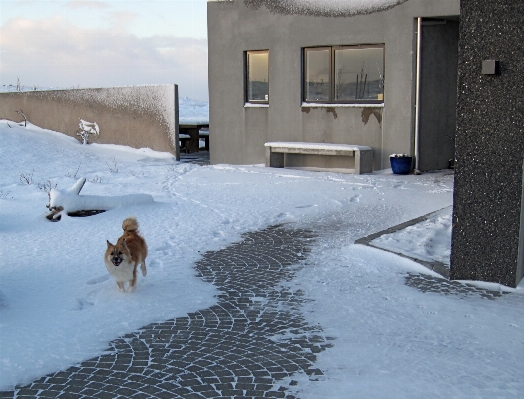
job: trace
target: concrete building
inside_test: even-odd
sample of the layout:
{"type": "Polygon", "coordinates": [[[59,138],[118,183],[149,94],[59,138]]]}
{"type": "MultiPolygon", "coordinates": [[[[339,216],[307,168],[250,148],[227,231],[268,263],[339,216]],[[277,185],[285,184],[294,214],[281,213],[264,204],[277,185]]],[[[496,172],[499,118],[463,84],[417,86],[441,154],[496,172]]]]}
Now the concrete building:
{"type": "MultiPolygon", "coordinates": [[[[459,0],[391,0],[379,9],[354,10],[350,8],[334,10],[302,6],[293,1],[251,0],[208,1],[209,81],[211,141],[210,163],[257,164],[265,162],[264,143],[277,141],[341,144],[372,147],[373,151],[373,170],[390,168],[389,155],[395,153],[403,153],[414,156],[415,167],[422,171],[446,168],[454,157],[454,138],[456,126],[456,105],[459,21],[460,8],[459,0]]],[[[339,167],[338,161],[315,156],[295,158],[290,166],[339,167]]]]}
{"type": "Polygon", "coordinates": [[[456,158],[451,266],[450,277],[454,279],[491,281],[510,286],[518,285],[524,274],[523,262],[524,256],[523,169],[524,153],[524,104],[522,99],[524,84],[524,48],[521,41],[524,36],[524,2],[512,0],[462,0],[461,5],[461,20],[459,48],[459,83],[457,115],[456,158]]]}

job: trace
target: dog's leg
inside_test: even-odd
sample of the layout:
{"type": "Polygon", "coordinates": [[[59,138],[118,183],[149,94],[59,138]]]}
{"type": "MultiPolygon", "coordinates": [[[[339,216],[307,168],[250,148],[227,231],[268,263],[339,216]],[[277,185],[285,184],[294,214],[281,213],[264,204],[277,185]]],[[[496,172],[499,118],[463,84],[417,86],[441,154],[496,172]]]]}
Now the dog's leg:
{"type": "Polygon", "coordinates": [[[136,288],[137,276],[136,270],[137,266],[136,264],[135,267],[133,271],[133,279],[129,281],[128,293],[129,292],[134,292],[136,288]]]}
{"type": "Polygon", "coordinates": [[[142,275],[145,277],[147,274],[146,263],[144,258],[141,263],[141,267],[142,275]]]}
{"type": "Polygon", "coordinates": [[[119,286],[119,291],[121,292],[125,292],[125,283],[121,282],[117,282],[118,288],[119,286]]]}

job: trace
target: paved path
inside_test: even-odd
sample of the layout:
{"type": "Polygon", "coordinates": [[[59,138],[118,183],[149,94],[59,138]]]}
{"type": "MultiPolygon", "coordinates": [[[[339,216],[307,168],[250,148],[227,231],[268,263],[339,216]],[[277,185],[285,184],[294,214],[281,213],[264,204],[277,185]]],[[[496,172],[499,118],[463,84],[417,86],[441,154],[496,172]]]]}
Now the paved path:
{"type": "MultiPolygon", "coordinates": [[[[9,392],[0,392],[0,398],[108,398],[281,398],[294,399],[291,388],[300,388],[292,376],[298,372],[304,372],[313,380],[323,372],[315,367],[316,354],[332,346],[318,325],[309,325],[301,314],[301,305],[305,299],[300,292],[289,290],[283,283],[292,280],[317,238],[310,230],[283,225],[270,227],[261,231],[245,234],[241,241],[221,250],[206,253],[195,266],[200,277],[219,288],[218,302],[215,306],[178,318],[150,325],[112,341],[106,353],[65,370],[45,376],[30,384],[9,392]]],[[[424,292],[435,292],[447,295],[481,295],[494,300],[500,293],[467,286],[463,284],[425,275],[408,273],[405,283],[424,292]]],[[[329,232],[335,234],[344,228],[339,217],[332,222],[315,227],[321,236],[329,232]]]]}
{"type": "Polygon", "coordinates": [[[292,292],[280,284],[290,279],[306,256],[315,237],[307,230],[293,230],[280,226],[274,226],[264,230],[244,235],[242,241],[219,251],[207,252],[195,266],[199,276],[219,289],[218,302],[215,306],[178,318],[150,325],[112,341],[106,354],[85,361],[64,371],[49,375],[11,392],[0,392],[0,398],[198,398],[295,398],[286,391],[298,383],[291,378],[295,372],[303,371],[313,379],[323,373],[314,367],[317,353],[330,346],[319,326],[309,326],[299,311],[303,299],[300,292],[292,292]]]}

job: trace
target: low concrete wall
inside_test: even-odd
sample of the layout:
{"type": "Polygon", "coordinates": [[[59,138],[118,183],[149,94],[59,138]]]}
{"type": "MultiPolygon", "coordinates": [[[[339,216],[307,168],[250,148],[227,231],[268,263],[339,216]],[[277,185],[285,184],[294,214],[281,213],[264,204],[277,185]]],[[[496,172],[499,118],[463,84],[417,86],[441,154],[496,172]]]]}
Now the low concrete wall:
{"type": "Polygon", "coordinates": [[[160,85],[104,88],[0,93],[0,119],[19,121],[24,119],[15,111],[22,110],[29,122],[42,128],[57,131],[79,139],[78,133],[80,119],[99,124],[100,136],[90,135],[89,142],[126,145],[136,148],[150,148],[157,151],[171,152],[179,160],[178,129],[178,86],[173,84],[160,85]]]}

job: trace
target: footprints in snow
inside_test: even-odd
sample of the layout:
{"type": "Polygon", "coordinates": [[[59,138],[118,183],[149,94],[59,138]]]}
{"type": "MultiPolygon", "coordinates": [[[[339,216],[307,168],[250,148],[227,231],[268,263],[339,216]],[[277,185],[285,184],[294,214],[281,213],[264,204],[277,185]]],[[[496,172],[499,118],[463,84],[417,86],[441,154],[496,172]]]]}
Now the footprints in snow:
{"type": "Polygon", "coordinates": [[[350,202],[353,203],[358,203],[360,200],[361,195],[357,194],[350,198],[350,202]]]}
{"type": "MultiPolygon", "coordinates": [[[[355,194],[357,195],[354,195],[348,200],[352,203],[357,203],[360,201],[361,195],[359,194],[355,194]]],[[[315,204],[308,204],[310,205],[306,205],[296,206],[295,209],[302,209],[314,207],[315,207],[319,206],[315,204]]],[[[282,217],[288,214],[284,213],[282,213],[278,215],[278,217],[282,217]]]]}
{"type": "MultiPolygon", "coordinates": [[[[100,291],[101,288],[96,288],[86,294],[85,297],[80,298],[76,298],[76,303],[71,310],[78,311],[84,310],[95,305],[96,296],[100,291]]],[[[99,284],[111,279],[111,277],[109,274],[105,274],[88,280],[87,279],[86,284],[91,286],[99,284]]]]}
{"type": "Polygon", "coordinates": [[[91,285],[93,285],[101,283],[110,279],[110,275],[108,273],[107,275],[103,275],[98,277],[96,277],[87,281],[86,284],[91,285]]]}
{"type": "Polygon", "coordinates": [[[75,310],[79,310],[77,311],[83,310],[92,306],[94,306],[95,302],[95,298],[98,291],[99,290],[95,290],[88,293],[85,298],[77,298],[76,301],[76,306],[72,309],[75,310]]]}

